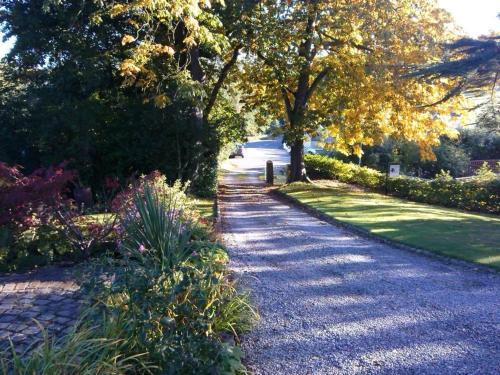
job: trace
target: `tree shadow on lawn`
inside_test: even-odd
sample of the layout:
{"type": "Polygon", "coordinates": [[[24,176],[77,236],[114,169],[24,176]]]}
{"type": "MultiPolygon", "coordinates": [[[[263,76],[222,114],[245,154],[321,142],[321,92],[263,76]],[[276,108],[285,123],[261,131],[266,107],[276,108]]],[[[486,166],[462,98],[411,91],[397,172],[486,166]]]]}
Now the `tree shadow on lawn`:
{"type": "Polygon", "coordinates": [[[336,219],[362,228],[382,237],[436,253],[500,268],[500,219],[492,215],[482,215],[410,202],[403,202],[403,204],[385,204],[385,200],[370,201],[369,197],[364,198],[355,193],[348,193],[347,199],[345,195],[334,196],[329,188],[327,195],[321,195],[314,199],[310,198],[311,192],[294,192],[289,195],[336,219]],[[351,199],[350,195],[356,195],[355,199],[351,199]]]}
{"type": "MultiPolygon", "coordinates": [[[[321,211],[350,224],[360,227],[382,237],[408,245],[455,258],[462,259],[500,268],[500,252],[498,248],[500,241],[500,225],[485,225],[480,221],[472,219],[446,220],[437,217],[432,219],[412,219],[400,220],[395,212],[395,219],[387,215],[380,220],[374,220],[370,217],[371,213],[367,213],[366,217],[351,219],[334,211],[316,208],[321,211]]],[[[289,216],[286,223],[277,220],[273,222],[269,212],[264,209],[241,213],[238,217],[239,222],[248,222],[231,230],[236,233],[245,233],[258,231],[262,224],[255,224],[255,220],[261,220],[266,222],[266,232],[261,234],[262,237],[273,235],[280,235],[285,224],[287,230],[294,231],[307,230],[318,224],[304,222],[297,224],[292,221],[293,217],[289,216]]],[[[346,231],[345,236],[354,236],[356,235],[346,231]]],[[[328,236],[319,240],[332,240],[328,236]]]]}

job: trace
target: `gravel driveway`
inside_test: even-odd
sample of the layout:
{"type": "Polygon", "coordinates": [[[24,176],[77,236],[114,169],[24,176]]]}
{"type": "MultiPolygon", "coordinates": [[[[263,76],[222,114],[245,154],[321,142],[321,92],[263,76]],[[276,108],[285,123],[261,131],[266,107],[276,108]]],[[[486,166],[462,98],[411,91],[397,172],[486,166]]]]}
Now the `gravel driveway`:
{"type": "Polygon", "coordinates": [[[243,285],[251,289],[254,300],[259,309],[261,320],[252,332],[244,337],[243,343],[249,367],[258,374],[500,374],[500,277],[498,273],[477,270],[473,267],[424,256],[366,239],[312,217],[269,196],[256,177],[269,156],[283,156],[276,143],[257,142],[248,147],[245,159],[236,161],[240,168],[226,174],[221,188],[222,228],[232,259],[232,267],[241,277],[243,285]]]}

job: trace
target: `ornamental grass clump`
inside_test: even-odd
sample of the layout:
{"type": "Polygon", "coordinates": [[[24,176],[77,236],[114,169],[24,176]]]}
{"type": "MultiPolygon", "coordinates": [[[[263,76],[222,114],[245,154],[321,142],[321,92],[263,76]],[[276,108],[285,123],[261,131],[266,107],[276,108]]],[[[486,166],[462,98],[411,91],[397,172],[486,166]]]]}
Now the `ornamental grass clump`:
{"type": "Polygon", "coordinates": [[[87,314],[83,314],[73,330],[65,337],[57,339],[51,338],[43,328],[36,322],[42,330],[42,342],[35,348],[29,348],[23,353],[17,353],[14,347],[0,358],[0,370],[2,374],[23,375],[39,375],[68,374],[89,375],[102,374],[111,375],[140,373],[145,374],[152,374],[157,368],[147,360],[147,353],[138,351],[132,337],[127,337],[129,325],[125,315],[103,315],[97,324],[93,322],[93,318],[87,314]]]}
{"type": "Polygon", "coordinates": [[[143,191],[135,195],[133,208],[127,211],[122,220],[125,236],[121,245],[126,255],[131,256],[145,264],[146,262],[150,267],[159,268],[161,272],[170,272],[190,256],[190,248],[191,228],[195,225],[184,213],[183,199],[179,198],[177,194],[170,194],[162,195],[154,191],[152,186],[146,184],[143,191]]]}
{"type": "MultiPolygon", "coordinates": [[[[120,215],[120,257],[95,260],[83,287],[89,296],[91,306],[85,314],[85,322],[92,322],[94,329],[90,330],[88,324],[81,324],[74,333],[84,335],[85,340],[93,340],[97,343],[109,343],[109,356],[103,357],[101,361],[109,361],[109,371],[104,365],[95,373],[108,374],[122,373],[145,374],[239,374],[247,372],[242,363],[243,353],[237,344],[241,333],[249,329],[257,315],[248,302],[248,295],[238,291],[227,270],[228,256],[220,244],[192,236],[193,229],[197,224],[192,218],[188,207],[181,203],[187,200],[179,185],[168,194],[160,194],[153,185],[146,183],[141,190],[133,195],[133,205],[120,215]],[[130,368],[115,370],[117,359],[130,368]]],[[[46,344],[26,358],[11,362],[15,374],[40,373],[39,369],[54,366],[56,361],[69,359],[72,365],[64,368],[64,374],[80,374],[80,368],[92,368],[90,362],[96,358],[87,346],[75,345],[71,335],[54,345],[46,344]]]]}

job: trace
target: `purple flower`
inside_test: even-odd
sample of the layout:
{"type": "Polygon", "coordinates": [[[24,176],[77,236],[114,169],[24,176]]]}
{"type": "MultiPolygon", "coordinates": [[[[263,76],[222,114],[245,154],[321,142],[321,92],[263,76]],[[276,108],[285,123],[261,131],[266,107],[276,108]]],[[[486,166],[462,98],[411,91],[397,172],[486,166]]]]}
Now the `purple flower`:
{"type": "Polygon", "coordinates": [[[191,256],[195,257],[199,255],[198,252],[194,251],[193,251],[191,255],[191,256]]]}
{"type": "Polygon", "coordinates": [[[138,251],[141,253],[143,253],[146,249],[144,245],[142,244],[140,244],[139,248],[138,246],[138,251]]]}

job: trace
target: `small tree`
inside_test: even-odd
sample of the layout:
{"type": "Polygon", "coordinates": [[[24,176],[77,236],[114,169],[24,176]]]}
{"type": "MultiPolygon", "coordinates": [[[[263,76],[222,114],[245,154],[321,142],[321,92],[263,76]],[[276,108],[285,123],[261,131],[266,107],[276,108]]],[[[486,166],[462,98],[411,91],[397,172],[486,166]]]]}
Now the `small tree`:
{"type": "Polygon", "coordinates": [[[64,170],[65,164],[44,169],[39,169],[27,176],[22,174],[18,166],[8,166],[6,163],[0,162],[0,225],[6,225],[22,229],[43,223],[49,222],[53,217],[54,211],[67,204],[68,198],[66,194],[69,183],[73,181],[76,175],[73,171],[64,170]]]}

